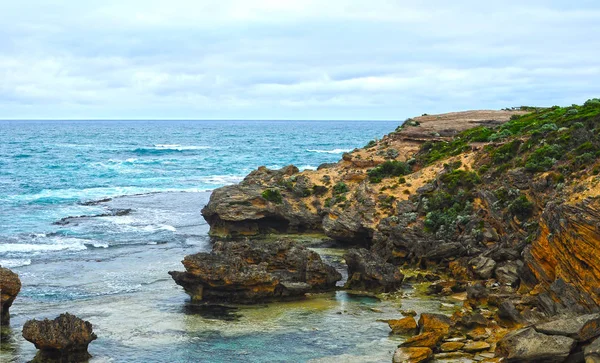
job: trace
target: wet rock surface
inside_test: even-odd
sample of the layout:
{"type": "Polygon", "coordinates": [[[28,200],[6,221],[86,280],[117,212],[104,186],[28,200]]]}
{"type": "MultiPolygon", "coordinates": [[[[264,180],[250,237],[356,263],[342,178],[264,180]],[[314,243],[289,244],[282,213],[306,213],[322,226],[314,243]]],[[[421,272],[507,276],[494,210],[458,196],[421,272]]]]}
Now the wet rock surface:
{"type": "Polygon", "coordinates": [[[182,262],[186,269],[185,272],[170,271],[169,273],[177,284],[181,285],[195,302],[232,303],[249,304],[266,301],[301,298],[308,292],[315,292],[333,290],[336,284],[342,277],[334,268],[323,262],[318,254],[292,241],[285,240],[272,242],[245,241],[241,242],[216,242],[211,253],[202,253],[186,256],[182,262]]]}
{"type": "Polygon", "coordinates": [[[6,268],[0,267],[0,326],[9,325],[10,321],[10,316],[9,309],[20,291],[21,287],[21,283],[17,274],[6,268]]]}
{"type": "Polygon", "coordinates": [[[87,350],[89,344],[98,337],[93,333],[92,324],[66,312],[53,320],[46,319],[41,321],[35,320],[28,320],[23,327],[23,337],[34,344],[39,351],[32,362],[83,362],[88,360],[91,356],[87,350]]]}
{"type": "Polygon", "coordinates": [[[385,261],[377,255],[365,249],[350,249],[344,256],[348,269],[348,280],[344,288],[355,290],[381,292],[388,292],[397,290],[401,285],[404,277],[397,267],[385,261]]]}

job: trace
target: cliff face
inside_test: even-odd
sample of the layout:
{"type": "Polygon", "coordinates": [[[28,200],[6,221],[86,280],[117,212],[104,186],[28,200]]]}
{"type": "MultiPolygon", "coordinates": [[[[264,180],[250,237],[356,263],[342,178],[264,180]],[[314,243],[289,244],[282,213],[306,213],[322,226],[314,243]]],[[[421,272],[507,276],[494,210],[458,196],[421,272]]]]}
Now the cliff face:
{"type": "Polygon", "coordinates": [[[540,295],[543,305],[549,313],[557,313],[562,311],[575,309],[582,312],[594,310],[600,305],[600,219],[599,200],[595,198],[587,198],[579,203],[572,205],[552,202],[547,205],[542,216],[539,234],[525,254],[526,263],[542,286],[540,295]],[[570,289],[571,285],[578,289],[570,289]]]}
{"type": "Polygon", "coordinates": [[[600,305],[600,234],[598,197],[600,177],[600,100],[590,100],[582,106],[560,107],[522,111],[476,111],[419,117],[409,120],[394,132],[344,156],[337,164],[322,165],[317,171],[299,172],[292,166],[276,171],[259,168],[238,185],[216,190],[202,213],[211,225],[211,234],[221,236],[254,235],[275,232],[295,233],[307,231],[320,231],[337,240],[362,244],[387,262],[402,266],[442,269],[457,279],[493,279],[537,300],[542,311],[552,315],[566,310],[581,312],[596,311],[600,305]]]}
{"type": "Polygon", "coordinates": [[[334,239],[358,243],[370,240],[381,219],[393,214],[391,206],[395,200],[407,199],[408,194],[405,190],[413,192],[439,171],[439,167],[433,167],[405,177],[410,181],[401,189],[385,191],[386,182],[376,185],[368,182],[368,170],[387,161],[409,161],[425,142],[446,142],[460,132],[481,125],[493,126],[507,122],[512,115],[526,113],[522,111],[469,111],[431,116],[422,116],[413,119],[378,141],[373,141],[363,148],[344,154],[343,159],[334,164],[323,164],[315,171],[309,170],[300,173],[294,165],[278,170],[272,170],[262,167],[251,173],[239,184],[220,188],[214,191],[207,206],[201,212],[211,226],[211,235],[221,237],[249,236],[270,233],[290,233],[323,232],[334,239]]]}

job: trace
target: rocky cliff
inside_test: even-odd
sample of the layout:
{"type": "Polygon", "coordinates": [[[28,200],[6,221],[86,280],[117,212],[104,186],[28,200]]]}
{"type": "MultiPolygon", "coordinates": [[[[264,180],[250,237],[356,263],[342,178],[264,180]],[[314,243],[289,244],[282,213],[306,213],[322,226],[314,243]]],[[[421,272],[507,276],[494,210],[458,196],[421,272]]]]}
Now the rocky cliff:
{"type": "Polygon", "coordinates": [[[338,163],[321,165],[316,171],[299,172],[293,165],[275,172],[262,167],[252,173],[240,184],[216,190],[202,213],[211,226],[212,235],[233,237],[273,233],[296,233],[320,231],[337,240],[367,247],[384,261],[399,266],[434,269],[465,281],[484,280],[498,283],[536,300],[536,309],[548,314],[597,311],[600,304],[600,228],[598,216],[600,139],[600,100],[593,99],[580,106],[522,109],[515,111],[477,111],[418,117],[408,120],[395,131],[347,154],[338,163]]]}

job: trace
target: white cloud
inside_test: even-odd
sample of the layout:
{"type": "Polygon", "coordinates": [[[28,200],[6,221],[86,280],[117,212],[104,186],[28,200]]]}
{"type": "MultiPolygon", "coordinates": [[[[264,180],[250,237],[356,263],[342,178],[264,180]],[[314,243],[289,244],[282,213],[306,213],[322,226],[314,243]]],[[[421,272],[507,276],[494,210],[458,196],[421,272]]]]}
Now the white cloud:
{"type": "Polygon", "coordinates": [[[543,1],[490,3],[471,1],[329,1],[233,0],[221,2],[182,0],[51,2],[42,1],[8,2],[0,4],[3,21],[0,25],[0,118],[142,117],[147,118],[348,118],[400,119],[417,114],[469,108],[494,108],[524,104],[570,104],[600,94],[600,67],[596,66],[600,51],[600,5],[590,2],[543,1]]]}

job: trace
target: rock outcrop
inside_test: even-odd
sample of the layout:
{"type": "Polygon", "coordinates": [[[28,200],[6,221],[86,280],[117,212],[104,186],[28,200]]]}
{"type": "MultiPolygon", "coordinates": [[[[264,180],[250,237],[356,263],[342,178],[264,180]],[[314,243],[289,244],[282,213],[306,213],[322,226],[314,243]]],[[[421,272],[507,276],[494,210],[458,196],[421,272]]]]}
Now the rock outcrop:
{"type": "MultiPolygon", "coordinates": [[[[394,132],[361,148],[345,154],[337,164],[324,166],[315,171],[295,172],[291,166],[276,172],[261,168],[239,185],[215,194],[204,214],[216,235],[234,235],[237,228],[248,233],[320,231],[341,242],[359,244],[368,249],[346,255],[350,273],[346,288],[390,291],[396,288],[391,267],[424,269],[446,277],[429,285],[428,292],[447,296],[466,292],[465,311],[471,315],[454,322],[455,333],[467,335],[459,351],[438,352],[439,346],[456,338],[430,331],[423,331],[403,343],[405,348],[427,348],[433,351],[435,359],[456,359],[475,354],[486,360],[502,333],[525,326],[529,329],[508,336],[513,344],[521,344],[522,349],[513,351],[505,341],[498,352],[511,361],[546,360],[547,354],[573,361],[597,354],[589,340],[597,333],[598,320],[587,321],[585,343],[580,332],[574,333],[574,324],[600,311],[600,101],[596,98],[580,106],[541,108],[524,108],[520,111],[465,113],[425,116],[408,120],[394,132]],[[569,315],[571,325],[555,321],[547,326],[538,324],[565,314],[569,315]],[[266,216],[269,228],[255,222],[266,216]],[[493,311],[484,308],[477,312],[478,306],[491,306],[493,311]],[[269,222],[284,221],[275,228],[269,222]],[[545,349],[547,343],[557,352],[545,349]]],[[[445,344],[447,350],[460,344],[445,344]]]]}
{"type": "Polygon", "coordinates": [[[291,165],[279,170],[270,170],[262,166],[248,175],[241,183],[217,189],[212,192],[209,203],[202,210],[202,215],[211,226],[210,235],[220,237],[239,237],[273,233],[282,233],[321,232],[321,219],[313,206],[295,203],[290,196],[313,192],[313,186],[309,181],[297,176],[298,169],[291,165]],[[282,186],[289,185],[289,178],[296,180],[296,187],[288,190],[282,186]]]}
{"type": "Polygon", "coordinates": [[[10,318],[9,309],[21,289],[21,283],[17,274],[6,268],[0,267],[0,325],[8,325],[10,322],[10,318]]]}
{"type": "Polygon", "coordinates": [[[177,284],[181,285],[194,301],[212,303],[233,303],[248,304],[267,301],[300,298],[308,292],[335,290],[336,284],[343,277],[331,266],[325,264],[317,253],[288,240],[272,242],[216,242],[211,253],[202,253],[186,256],[182,262],[186,269],[185,272],[170,271],[169,273],[177,284]]]}
{"type": "Polygon", "coordinates": [[[53,320],[46,319],[42,321],[34,320],[27,321],[23,327],[23,337],[34,344],[39,351],[33,362],[80,362],[87,361],[91,356],[87,350],[90,343],[98,337],[93,333],[92,324],[66,312],[53,320]]]}
{"type": "Polygon", "coordinates": [[[404,277],[397,267],[387,262],[377,255],[365,249],[350,249],[344,256],[348,269],[348,280],[344,288],[354,290],[380,292],[389,292],[397,290],[401,285],[404,277]]]}

